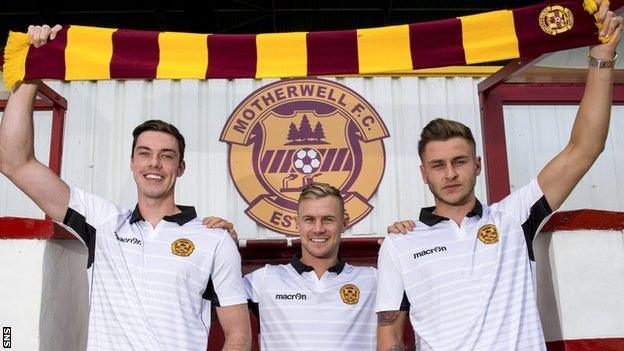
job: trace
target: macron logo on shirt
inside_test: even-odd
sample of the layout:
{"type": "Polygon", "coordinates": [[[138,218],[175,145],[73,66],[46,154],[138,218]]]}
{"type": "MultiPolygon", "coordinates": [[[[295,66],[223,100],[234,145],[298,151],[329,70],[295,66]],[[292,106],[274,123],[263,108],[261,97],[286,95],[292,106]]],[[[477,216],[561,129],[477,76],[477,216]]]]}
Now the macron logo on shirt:
{"type": "Polygon", "coordinates": [[[275,297],[276,300],[307,300],[307,296],[305,294],[297,293],[295,294],[276,294],[275,297]]]}
{"type": "Polygon", "coordinates": [[[117,232],[115,232],[115,238],[119,241],[123,243],[129,243],[139,245],[141,245],[141,240],[140,240],[136,238],[123,238],[118,236],[117,232]]]}
{"type": "Polygon", "coordinates": [[[424,256],[429,254],[441,252],[445,251],[448,249],[444,246],[437,246],[431,249],[425,250],[418,252],[413,255],[414,259],[416,259],[424,256]]]}

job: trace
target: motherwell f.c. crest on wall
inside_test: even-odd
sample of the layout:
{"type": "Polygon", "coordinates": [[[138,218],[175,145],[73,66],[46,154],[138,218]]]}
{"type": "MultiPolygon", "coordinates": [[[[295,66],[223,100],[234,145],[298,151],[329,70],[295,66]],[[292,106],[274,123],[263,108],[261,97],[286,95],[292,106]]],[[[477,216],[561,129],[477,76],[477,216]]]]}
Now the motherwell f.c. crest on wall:
{"type": "Polygon", "coordinates": [[[340,189],[345,200],[345,206],[353,224],[364,218],[373,208],[368,202],[376,190],[383,176],[385,165],[385,154],[383,139],[390,135],[376,110],[361,96],[345,86],[332,81],[314,78],[281,80],[260,88],[244,99],[230,115],[222,131],[220,140],[229,144],[229,165],[232,178],[240,194],[249,205],[245,212],[258,223],[280,233],[297,234],[296,222],[297,200],[302,188],[312,182],[326,182],[340,189]]]}

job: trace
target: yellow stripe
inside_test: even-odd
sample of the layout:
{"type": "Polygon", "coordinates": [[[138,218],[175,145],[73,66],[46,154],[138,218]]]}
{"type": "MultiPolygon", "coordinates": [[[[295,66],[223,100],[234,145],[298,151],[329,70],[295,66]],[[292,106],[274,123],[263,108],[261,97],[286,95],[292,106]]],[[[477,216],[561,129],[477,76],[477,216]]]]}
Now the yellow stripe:
{"type": "Polygon", "coordinates": [[[69,80],[83,80],[110,79],[110,63],[113,51],[112,35],[117,29],[77,26],[72,25],[69,29],[67,35],[67,46],[65,51],[66,73],[65,79],[69,80]]]}
{"type": "Polygon", "coordinates": [[[26,58],[28,53],[30,42],[28,35],[23,33],[15,32],[10,32],[4,52],[4,58],[5,60],[2,73],[6,90],[10,91],[17,82],[23,80],[25,73],[26,58]]]}
{"type": "Polygon", "coordinates": [[[462,25],[462,40],[467,64],[471,64],[515,58],[519,56],[518,41],[515,32],[513,15],[512,11],[504,10],[462,17],[459,17],[462,25]]]}
{"type": "Polygon", "coordinates": [[[201,34],[196,34],[169,32],[164,32],[159,34],[158,40],[159,44],[159,63],[157,69],[156,78],[163,79],[173,79],[190,78],[205,79],[208,63],[207,35],[201,34]]]}
{"type": "Polygon", "coordinates": [[[412,64],[410,50],[409,25],[401,25],[378,28],[362,29],[357,29],[358,58],[359,62],[359,73],[371,73],[401,70],[412,70],[412,64]]]}
{"type": "Polygon", "coordinates": [[[294,33],[262,34],[256,35],[257,57],[257,61],[256,78],[271,77],[281,77],[306,76],[307,72],[307,57],[306,36],[306,32],[296,32],[294,33]]]}

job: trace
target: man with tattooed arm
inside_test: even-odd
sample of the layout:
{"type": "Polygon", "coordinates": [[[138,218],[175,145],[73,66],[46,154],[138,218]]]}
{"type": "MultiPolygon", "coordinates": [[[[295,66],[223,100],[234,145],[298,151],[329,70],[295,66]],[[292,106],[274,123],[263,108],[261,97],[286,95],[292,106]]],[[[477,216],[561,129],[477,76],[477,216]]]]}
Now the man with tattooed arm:
{"type": "Polygon", "coordinates": [[[410,221],[399,221],[387,229],[393,233],[403,232],[408,235],[389,234],[380,249],[378,265],[378,288],[376,309],[378,314],[378,350],[405,350],[402,334],[407,313],[400,312],[400,305],[409,304],[409,316],[421,350],[546,350],[545,343],[537,307],[532,242],[547,217],[562,204],[603,150],[609,126],[613,83],[613,66],[622,28],[622,18],[609,11],[608,2],[601,2],[597,18],[602,24],[600,35],[611,40],[589,49],[589,67],[585,90],[567,146],[545,166],[534,180],[497,203],[488,206],[476,200],[474,190],[476,178],[481,173],[481,159],[476,154],[475,141],[469,128],[460,123],[442,119],[433,120],[423,129],[418,146],[422,179],[434,195],[435,207],[422,208],[418,223],[410,221]]]}

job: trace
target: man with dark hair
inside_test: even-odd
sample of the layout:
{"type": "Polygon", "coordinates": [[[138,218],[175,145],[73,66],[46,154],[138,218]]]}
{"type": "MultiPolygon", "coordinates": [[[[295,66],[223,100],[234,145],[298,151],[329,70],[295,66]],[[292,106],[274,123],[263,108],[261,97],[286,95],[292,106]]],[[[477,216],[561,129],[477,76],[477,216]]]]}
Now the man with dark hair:
{"type": "Polygon", "coordinates": [[[481,159],[476,154],[474,139],[468,128],[456,122],[439,119],[433,121],[424,128],[419,145],[421,177],[435,197],[435,207],[422,208],[418,224],[408,221],[398,222],[389,228],[390,232],[410,231],[405,235],[390,234],[380,248],[378,265],[379,275],[377,301],[379,350],[404,350],[402,335],[406,314],[398,311],[402,301],[410,304],[410,320],[419,341],[419,350],[546,350],[537,305],[534,275],[532,241],[545,219],[561,205],[603,150],[609,126],[613,78],[613,65],[622,29],[622,18],[608,10],[608,2],[602,1],[597,19],[602,23],[600,35],[611,40],[589,50],[589,70],[585,89],[568,145],[542,169],[536,179],[499,202],[489,206],[481,204],[474,196],[475,179],[481,173],[481,159]]]}
{"type": "Polygon", "coordinates": [[[312,183],[304,188],[299,196],[297,225],[301,242],[301,254],[295,255],[288,265],[268,265],[244,276],[249,300],[258,307],[252,309],[259,312],[261,350],[325,350],[329,351],[352,350],[374,350],[376,346],[376,328],[374,308],[377,275],[375,268],[353,266],[345,262],[339,254],[341,235],[349,221],[340,191],[334,187],[323,183],[312,183]]]}
{"type": "MultiPolygon", "coordinates": [[[[185,172],[184,153],[184,138],[174,126],[162,121],[147,121],[135,129],[130,166],[137,186],[138,202],[134,210],[124,210],[107,200],[76,188],[71,188],[51,170],[36,159],[33,150],[33,106],[39,82],[23,82],[11,92],[0,127],[0,170],[53,220],[66,226],[88,249],[88,276],[90,287],[90,308],[87,350],[206,350],[210,320],[211,303],[215,306],[225,337],[224,350],[248,350],[250,346],[250,327],[245,290],[241,275],[241,261],[235,243],[223,229],[205,229],[192,207],[176,205],[174,199],[176,180],[185,172]]],[[[29,33],[32,42],[40,46],[49,38],[53,39],[59,28],[30,26],[29,33]]]]}
{"type": "Polygon", "coordinates": [[[180,162],[184,162],[185,148],[186,145],[184,137],[179,131],[176,127],[166,122],[159,120],[149,120],[144,122],[138,126],[134,129],[132,134],[133,138],[132,149],[132,153],[133,153],[138,140],[139,135],[146,131],[156,131],[166,133],[172,135],[176,139],[178,147],[178,151],[180,156],[180,162]]]}

